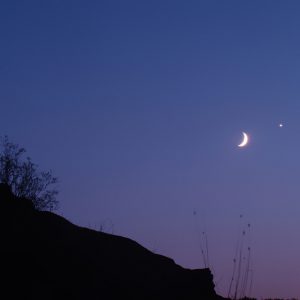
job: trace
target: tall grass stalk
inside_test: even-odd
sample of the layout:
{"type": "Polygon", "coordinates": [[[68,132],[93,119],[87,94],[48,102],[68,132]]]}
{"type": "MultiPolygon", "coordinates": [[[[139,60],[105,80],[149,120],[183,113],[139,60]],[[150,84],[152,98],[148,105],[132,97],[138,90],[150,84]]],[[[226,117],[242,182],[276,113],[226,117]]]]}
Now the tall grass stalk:
{"type": "Polygon", "coordinates": [[[209,268],[210,266],[209,257],[209,253],[208,238],[206,232],[204,231],[201,232],[197,216],[197,213],[194,209],[193,214],[195,225],[195,229],[197,236],[199,240],[199,244],[203,262],[205,268],[209,268]]]}
{"type": "MultiPolygon", "coordinates": [[[[229,286],[228,294],[228,298],[234,299],[234,300],[238,299],[245,298],[251,294],[253,282],[253,271],[251,268],[252,259],[251,255],[250,238],[250,232],[251,226],[249,222],[246,226],[243,226],[239,233],[233,261],[233,270],[229,286]]],[[[240,214],[240,219],[244,218],[240,214]]]]}

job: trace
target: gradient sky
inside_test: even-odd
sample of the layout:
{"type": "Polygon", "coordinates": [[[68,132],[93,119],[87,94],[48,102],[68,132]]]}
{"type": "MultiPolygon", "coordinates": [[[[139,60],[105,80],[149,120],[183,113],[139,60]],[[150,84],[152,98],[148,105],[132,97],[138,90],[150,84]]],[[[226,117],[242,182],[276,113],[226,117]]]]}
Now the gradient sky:
{"type": "Polygon", "coordinates": [[[204,266],[200,249],[201,232],[205,232],[208,239],[210,266],[213,270],[218,292],[227,296],[236,245],[243,227],[251,222],[251,237],[247,232],[247,242],[252,248],[253,297],[300,297],[300,234],[300,83],[300,1],[140,1],[59,1],[24,1],[2,0],[0,6],[0,135],[7,134],[11,140],[25,147],[29,155],[43,169],[51,169],[60,180],[59,189],[60,213],[76,224],[98,229],[102,226],[105,231],[132,238],[151,250],[170,257],[183,267],[196,268],[204,266]],[[236,146],[242,139],[242,131],[249,133],[251,139],[248,147],[241,149],[236,146]]]}

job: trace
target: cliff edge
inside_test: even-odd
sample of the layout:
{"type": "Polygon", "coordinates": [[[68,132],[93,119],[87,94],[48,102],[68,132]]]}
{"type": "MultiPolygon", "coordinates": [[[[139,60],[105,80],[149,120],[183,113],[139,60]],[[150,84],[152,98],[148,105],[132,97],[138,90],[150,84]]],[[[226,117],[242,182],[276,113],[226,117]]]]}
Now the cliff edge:
{"type": "Polygon", "coordinates": [[[79,299],[108,299],[198,299],[224,299],[215,293],[214,288],[213,277],[209,269],[200,269],[192,270],[183,268],[175,263],[172,259],[153,253],[132,240],[126,238],[92,230],[74,225],[60,216],[50,212],[35,210],[28,199],[16,198],[5,185],[0,184],[0,230],[1,244],[0,248],[1,280],[0,298],[5,294],[10,295],[9,299],[79,299]]]}

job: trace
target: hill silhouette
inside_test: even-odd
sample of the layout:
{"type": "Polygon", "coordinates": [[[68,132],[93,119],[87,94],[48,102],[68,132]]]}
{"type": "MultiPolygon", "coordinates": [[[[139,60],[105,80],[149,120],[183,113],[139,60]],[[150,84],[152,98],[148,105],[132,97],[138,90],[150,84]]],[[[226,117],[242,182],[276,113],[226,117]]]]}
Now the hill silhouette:
{"type": "Polygon", "coordinates": [[[224,299],[215,293],[212,274],[209,269],[200,269],[192,270],[183,268],[175,263],[172,259],[153,253],[132,240],[126,238],[92,230],[74,225],[62,217],[51,212],[35,210],[33,206],[29,200],[15,197],[6,186],[0,184],[0,230],[1,244],[0,248],[1,280],[0,299],[4,295],[10,295],[4,299],[90,299],[215,299],[224,299]]]}

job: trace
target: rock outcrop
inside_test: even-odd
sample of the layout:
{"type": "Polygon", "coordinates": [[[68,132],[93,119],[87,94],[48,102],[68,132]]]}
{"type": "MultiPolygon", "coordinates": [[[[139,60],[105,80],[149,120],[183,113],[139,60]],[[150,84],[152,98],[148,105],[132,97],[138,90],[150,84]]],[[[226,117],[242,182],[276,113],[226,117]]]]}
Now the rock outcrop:
{"type": "Polygon", "coordinates": [[[134,241],[127,238],[95,231],[77,226],[54,213],[35,210],[26,199],[20,199],[13,196],[7,187],[0,185],[0,236],[1,240],[0,253],[0,269],[2,281],[0,292],[0,299],[54,299],[106,299],[156,299],[180,299],[184,300],[193,299],[223,299],[215,294],[212,274],[209,269],[201,269],[193,270],[185,269],[178,265],[171,259],[151,252],[134,241]],[[7,298],[1,297],[6,293],[11,296],[7,298]]]}

